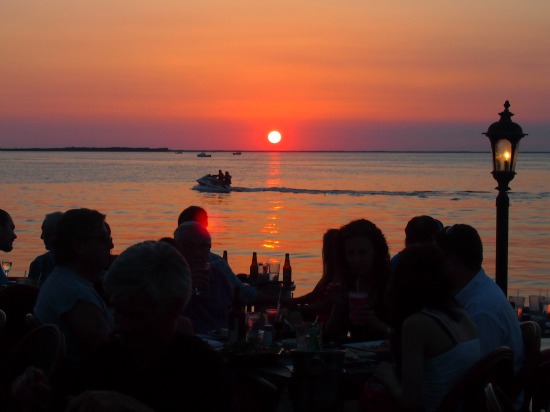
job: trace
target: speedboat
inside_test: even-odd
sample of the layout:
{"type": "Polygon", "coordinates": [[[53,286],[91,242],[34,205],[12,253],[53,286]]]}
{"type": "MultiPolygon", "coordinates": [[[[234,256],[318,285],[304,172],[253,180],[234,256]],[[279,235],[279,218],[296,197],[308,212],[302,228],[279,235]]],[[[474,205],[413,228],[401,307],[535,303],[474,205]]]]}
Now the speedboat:
{"type": "Polygon", "coordinates": [[[231,193],[231,185],[225,185],[218,179],[217,175],[207,174],[196,180],[199,183],[192,188],[195,190],[206,192],[225,193],[231,193]]]}
{"type": "Polygon", "coordinates": [[[206,152],[202,152],[198,154],[197,153],[197,157],[211,157],[211,155],[209,154],[204,153],[206,152]]]}
{"type": "Polygon", "coordinates": [[[239,151],[235,152],[233,152],[233,155],[241,155],[241,152],[239,151]]]}

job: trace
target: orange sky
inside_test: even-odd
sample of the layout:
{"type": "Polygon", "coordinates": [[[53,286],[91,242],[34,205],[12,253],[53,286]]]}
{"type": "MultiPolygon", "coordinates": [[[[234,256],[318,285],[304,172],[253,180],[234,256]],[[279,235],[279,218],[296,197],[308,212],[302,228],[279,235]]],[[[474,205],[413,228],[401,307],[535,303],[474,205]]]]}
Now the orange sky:
{"type": "Polygon", "coordinates": [[[266,150],[276,148],[267,142],[267,132],[278,128],[284,136],[277,150],[485,150],[489,145],[481,133],[496,120],[505,100],[509,98],[514,118],[529,135],[521,144],[528,150],[550,150],[550,24],[550,2],[544,0],[519,2],[494,0],[453,2],[419,0],[414,2],[349,0],[343,1],[241,1],[203,0],[195,2],[169,1],[10,1],[2,3],[0,31],[0,147],[119,146],[168,147],[172,149],[266,150]]]}

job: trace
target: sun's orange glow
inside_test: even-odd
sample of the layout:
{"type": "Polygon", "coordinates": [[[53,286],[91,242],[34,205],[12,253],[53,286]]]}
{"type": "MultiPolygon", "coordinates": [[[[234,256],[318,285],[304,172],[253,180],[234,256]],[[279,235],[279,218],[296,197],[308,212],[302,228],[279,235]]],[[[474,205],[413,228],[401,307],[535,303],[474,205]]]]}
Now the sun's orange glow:
{"type": "Polygon", "coordinates": [[[282,137],[280,132],[276,131],[271,131],[268,135],[268,139],[272,144],[276,144],[280,142],[282,137]]]}
{"type": "Polygon", "coordinates": [[[276,147],[277,151],[305,150],[485,150],[486,142],[481,139],[439,139],[454,132],[459,137],[492,121],[505,99],[510,99],[517,121],[541,124],[539,133],[532,131],[525,143],[532,150],[549,150],[547,100],[550,89],[550,57],[540,53],[540,39],[550,39],[550,29],[546,17],[550,12],[550,2],[513,2],[499,9],[499,19],[494,19],[494,11],[483,2],[448,2],[435,8],[410,2],[397,8],[381,0],[370,2],[316,2],[314,16],[309,2],[234,2],[208,0],[208,8],[199,2],[137,1],[130,10],[118,1],[106,13],[102,2],[86,1],[78,2],[37,2],[29,9],[24,2],[3,2],[0,55],[11,64],[0,65],[0,146],[7,147],[119,146],[140,147],[166,147],[171,149],[268,150],[278,144],[264,138],[267,126],[284,130],[285,137],[276,147]],[[506,37],[506,50],[522,50],[518,60],[500,52],[503,22],[514,23],[514,35],[506,37]],[[507,84],[505,97],[502,93],[502,84],[507,84]]]}

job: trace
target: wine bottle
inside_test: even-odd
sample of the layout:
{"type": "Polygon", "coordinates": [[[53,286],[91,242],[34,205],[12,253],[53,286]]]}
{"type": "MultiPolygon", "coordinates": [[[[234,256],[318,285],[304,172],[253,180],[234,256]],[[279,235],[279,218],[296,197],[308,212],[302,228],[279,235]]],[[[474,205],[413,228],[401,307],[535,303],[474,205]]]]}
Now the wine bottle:
{"type": "Polygon", "coordinates": [[[292,284],[292,268],[290,262],[289,253],[285,253],[285,259],[283,267],[283,285],[287,285],[287,286],[292,284]]]}
{"type": "Polygon", "coordinates": [[[250,270],[250,279],[251,283],[256,283],[258,279],[258,269],[257,252],[253,252],[252,263],[251,261],[250,270]]]}
{"type": "Polygon", "coordinates": [[[229,343],[232,343],[245,341],[246,337],[246,314],[244,308],[244,303],[242,297],[240,286],[235,286],[234,291],[233,302],[228,315],[228,333],[229,343]]]}

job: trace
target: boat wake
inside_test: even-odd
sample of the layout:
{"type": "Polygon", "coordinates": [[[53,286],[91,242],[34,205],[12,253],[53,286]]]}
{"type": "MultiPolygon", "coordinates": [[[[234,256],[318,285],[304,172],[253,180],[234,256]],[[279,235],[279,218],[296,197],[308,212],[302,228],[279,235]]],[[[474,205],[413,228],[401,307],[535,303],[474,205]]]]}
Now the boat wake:
{"type": "Polygon", "coordinates": [[[347,190],[334,189],[332,190],[308,189],[304,189],[281,187],[264,187],[256,188],[232,187],[232,192],[276,192],[285,193],[308,194],[316,195],[320,194],[327,195],[339,195],[362,196],[401,196],[424,197],[454,196],[454,195],[463,197],[465,195],[478,196],[481,194],[487,194],[492,192],[486,192],[464,191],[460,192],[438,191],[414,191],[410,192],[400,191],[369,191],[347,190]]]}

